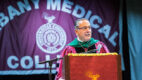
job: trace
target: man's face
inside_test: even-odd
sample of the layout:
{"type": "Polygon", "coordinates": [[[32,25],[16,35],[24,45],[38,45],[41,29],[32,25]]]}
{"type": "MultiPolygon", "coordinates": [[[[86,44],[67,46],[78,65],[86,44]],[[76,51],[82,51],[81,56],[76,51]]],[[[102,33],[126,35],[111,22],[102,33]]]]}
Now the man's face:
{"type": "Polygon", "coordinates": [[[92,33],[91,28],[89,21],[85,20],[81,20],[80,22],[79,20],[79,24],[78,29],[75,29],[75,32],[77,36],[78,36],[80,40],[85,41],[89,41],[91,37],[91,31],[92,33]]]}

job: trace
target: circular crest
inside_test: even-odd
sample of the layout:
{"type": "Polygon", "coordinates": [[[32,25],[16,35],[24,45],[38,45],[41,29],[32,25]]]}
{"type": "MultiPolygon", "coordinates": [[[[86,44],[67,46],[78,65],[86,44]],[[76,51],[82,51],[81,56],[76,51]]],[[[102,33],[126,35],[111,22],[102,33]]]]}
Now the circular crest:
{"type": "Polygon", "coordinates": [[[38,46],[43,52],[48,53],[52,53],[50,54],[55,53],[56,53],[63,49],[64,45],[65,47],[66,41],[66,34],[62,27],[54,23],[47,23],[43,25],[38,29],[38,30],[36,34],[36,42],[38,46]]]}

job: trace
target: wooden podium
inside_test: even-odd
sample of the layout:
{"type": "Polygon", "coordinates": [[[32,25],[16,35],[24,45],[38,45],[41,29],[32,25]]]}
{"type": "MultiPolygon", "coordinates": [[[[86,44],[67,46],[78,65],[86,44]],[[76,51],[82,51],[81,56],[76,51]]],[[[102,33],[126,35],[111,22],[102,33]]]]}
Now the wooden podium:
{"type": "Polygon", "coordinates": [[[120,55],[119,55],[116,53],[102,53],[98,54],[70,54],[65,56],[63,60],[63,76],[65,79],[66,80],[122,80],[121,64],[120,55]]]}

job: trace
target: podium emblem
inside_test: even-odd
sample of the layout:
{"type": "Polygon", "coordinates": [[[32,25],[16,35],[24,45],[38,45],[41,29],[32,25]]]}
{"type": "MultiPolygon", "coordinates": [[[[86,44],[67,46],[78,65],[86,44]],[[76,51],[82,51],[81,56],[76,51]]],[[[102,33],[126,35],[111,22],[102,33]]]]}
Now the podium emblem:
{"type": "Polygon", "coordinates": [[[93,80],[99,80],[97,79],[101,76],[98,74],[94,75],[93,72],[88,72],[87,71],[86,76],[92,79],[93,80]]]}
{"type": "Polygon", "coordinates": [[[44,19],[48,21],[46,24],[41,25],[39,29],[37,30],[36,35],[36,42],[38,46],[42,51],[46,53],[53,54],[58,52],[62,50],[66,43],[67,38],[66,37],[66,33],[63,28],[59,25],[55,23],[53,23],[53,21],[55,18],[55,16],[48,16],[48,15],[47,13],[43,13],[43,15],[44,19]]]}

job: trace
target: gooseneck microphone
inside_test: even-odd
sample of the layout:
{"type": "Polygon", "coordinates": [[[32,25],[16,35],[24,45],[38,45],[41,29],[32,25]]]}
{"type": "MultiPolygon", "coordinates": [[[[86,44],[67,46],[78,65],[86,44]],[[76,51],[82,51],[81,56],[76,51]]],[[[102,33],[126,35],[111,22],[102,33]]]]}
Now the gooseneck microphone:
{"type": "Polygon", "coordinates": [[[46,61],[39,62],[39,64],[43,64],[49,62],[53,62],[57,61],[61,59],[63,59],[63,57],[59,58],[57,58],[46,61]]]}

